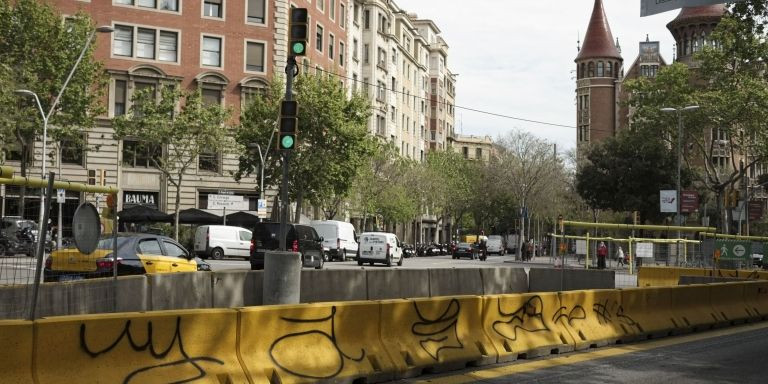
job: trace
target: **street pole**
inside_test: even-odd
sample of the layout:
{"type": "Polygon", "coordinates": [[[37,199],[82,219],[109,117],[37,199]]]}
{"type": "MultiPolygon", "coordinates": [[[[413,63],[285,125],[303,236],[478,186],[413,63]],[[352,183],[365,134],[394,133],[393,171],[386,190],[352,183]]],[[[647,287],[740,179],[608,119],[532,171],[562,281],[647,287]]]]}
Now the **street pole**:
{"type": "MultiPolygon", "coordinates": [[[[281,218],[279,234],[279,238],[280,242],[279,246],[281,251],[287,251],[286,236],[287,238],[288,208],[288,173],[290,158],[290,150],[284,150],[282,154],[282,174],[281,197],[281,218]]],[[[286,72],[286,86],[285,101],[292,101],[292,91],[295,72],[297,64],[294,56],[289,56],[285,70],[286,72]]]]}
{"type": "MultiPolygon", "coordinates": [[[[681,168],[682,146],[682,114],[681,110],[678,110],[678,129],[677,152],[677,186],[676,197],[677,209],[676,207],[677,215],[677,225],[678,227],[682,226],[681,197],[681,168]]],[[[680,253],[680,244],[679,240],[681,237],[681,233],[678,229],[677,236],[677,240],[676,265],[679,265],[680,253]]]]}

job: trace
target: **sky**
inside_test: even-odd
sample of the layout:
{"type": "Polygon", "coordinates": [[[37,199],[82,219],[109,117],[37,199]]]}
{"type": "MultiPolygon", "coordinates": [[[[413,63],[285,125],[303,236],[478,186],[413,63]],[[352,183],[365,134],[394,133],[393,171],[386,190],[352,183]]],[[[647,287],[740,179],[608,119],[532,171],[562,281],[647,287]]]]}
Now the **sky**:
{"type": "MultiPolygon", "coordinates": [[[[468,135],[489,135],[495,139],[515,129],[528,132],[557,144],[559,153],[576,148],[575,67],[574,60],[577,54],[577,39],[583,41],[595,0],[474,0],[470,2],[459,0],[394,0],[399,7],[422,18],[434,20],[449,47],[448,66],[451,71],[458,74],[456,88],[456,132],[468,135]],[[525,122],[473,112],[461,107],[476,109],[513,117],[570,126],[566,128],[525,122]]],[[[677,16],[679,10],[640,18],[640,0],[603,0],[604,6],[614,39],[619,38],[626,71],[637,57],[639,43],[649,37],[650,41],[660,41],[661,54],[667,62],[672,62],[674,41],[665,25],[677,16]]]]}

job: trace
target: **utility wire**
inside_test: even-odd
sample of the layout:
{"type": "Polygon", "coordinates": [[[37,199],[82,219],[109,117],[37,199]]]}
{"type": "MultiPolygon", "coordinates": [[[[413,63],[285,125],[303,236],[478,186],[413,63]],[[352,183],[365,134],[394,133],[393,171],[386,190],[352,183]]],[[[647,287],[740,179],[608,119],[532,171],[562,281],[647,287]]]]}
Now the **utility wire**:
{"type": "MultiPolygon", "coordinates": [[[[465,110],[488,115],[498,117],[519,121],[543,125],[573,129],[578,128],[574,126],[548,122],[537,120],[521,118],[513,116],[467,107],[457,105],[453,105],[454,108],[465,110]]],[[[361,80],[348,77],[340,74],[327,71],[316,66],[315,70],[321,72],[334,76],[362,84],[366,86],[372,86],[380,89],[379,85],[366,82],[361,80]]],[[[410,97],[431,102],[431,99],[418,96],[414,94],[409,94],[396,90],[384,87],[385,90],[398,94],[403,94],[410,97]]],[[[441,103],[445,105],[449,105],[446,101],[441,103]]]]}

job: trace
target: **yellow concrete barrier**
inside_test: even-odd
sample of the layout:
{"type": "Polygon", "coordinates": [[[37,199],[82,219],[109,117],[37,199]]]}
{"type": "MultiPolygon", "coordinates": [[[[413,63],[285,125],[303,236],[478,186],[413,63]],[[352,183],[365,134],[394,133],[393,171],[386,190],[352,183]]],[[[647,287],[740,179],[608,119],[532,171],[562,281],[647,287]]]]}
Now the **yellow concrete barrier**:
{"type": "Polygon", "coordinates": [[[747,321],[754,316],[750,311],[747,301],[745,291],[747,283],[714,283],[708,285],[710,290],[712,310],[717,317],[717,325],[732,325],[742,323],[747,321]]]}
{"type": "MultiPolygon", "coordinates": [[[[351,382],[362,377],[374,382],[393,379],[394,367],[380,340],[379,331],[381,324],[379,302],[366,302],[345,302],[240,308],[241,319],[239,356],[255,383],[313,383],[321,381],[336,382],[351,382]]],[[[409,333],[409,328],[402,327],[394,331],[400,334],[409,333]]]]}
{"type": "Polygon", "coordinates": [[[678,332],[682,332],[699,331],[711,329],[718,321],[718,317],[713,313],[712,301],[710,296],[711,288],[707,285],[696,284],[666,288],[671,304],[671,316],[670,320],[675,326],[678,332]]]}
{"type": "Polygon", "coordinates": [[[484,297],[483,329],[492,343],[498,355],[498,362],[506,362],[515,360],[519,358],[529,358],[558,353],[568,352],[574,350],[574,341],[570,334],[558,324],[558,318],[572,316],[581,317],[580,312],[561,307],[557,293],[531,293],[525,294],[492,295],[484,297]]]}
{"type": "Polygon", "coordinates": [[[0,357],[0,362],[2,362],[2,373],[0,373],[0,382],[18,384],[34,382],[33,377],[33,322],[29,321],[3,320],[0,323],[0,357]]]}
{"type": "Polygon", "coordinates": [[[464,368],[468,364],[480,365],[496,363],[497,359],[496,351],[483,331],[482,322],[482,298],[474,296],[459,296],[455,297],[438,297],[429,299],[389,300],[381,302],[381,310],[382,322],[380,334],[384,345],[396,366],[397,377],[410,377],[421,374],[425,370],[438,372],[447,370],[464,368]]]}
{"type": "Polygon", "coordinates": [[[248,383],[248,378],[238,360],[236,351],[238,322],[236,310],[187,310],[59,317],[35,321],[35,349],[34,358],[38,382],[45,383],[96,382],[101,383],[157,383],[188,382],[217,384],[224,383],[248,383]]]}
{"type": "Polygon", "coordinates": [[[558,323],[570,333],[575,341],[576,350],[598,347],[610,344],[615,344],[639,334],[640,330],[635,320],[624,312],[624,308],[621,304],[621,292],[617,290],[589,290],[585,291],[571,291],[559,293],[561,312],[556,319],[558,323]]]}
{"type": "Polygon", "coordinates": [[[764,281],[760,281],[758,282],[749,282],[744,284],[744,300],[751,317],[754,320],[768,320],[768,282],[764,281]]]}
{"type": "Polygon", "coordinates": [[[646,338],[655,338],[669,336],[676,330],[676,325],[671,321],[672,317],[671,303],[669,295],[668,288],[644,287],[646,288],[631,288],[621,289],[621,301],[625,314],[633,319],[638,330],[638,336],[646,338]]]}
{"type": "Polygon", "coordinates": [[[688,268],[641,266],[638,271],[638,287],[645,287],[677,286],[681,276],[711,276],[711,270],[698,268],[688,268]]]}

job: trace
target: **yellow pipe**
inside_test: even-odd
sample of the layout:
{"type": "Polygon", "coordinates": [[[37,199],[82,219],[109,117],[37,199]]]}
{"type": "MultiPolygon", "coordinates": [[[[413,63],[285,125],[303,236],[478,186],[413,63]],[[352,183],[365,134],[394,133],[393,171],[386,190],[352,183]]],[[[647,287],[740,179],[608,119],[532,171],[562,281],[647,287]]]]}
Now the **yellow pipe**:
{"type": "Polygon", "coordinates": [[[13,177],[14,171],[12,167],[6,166],[0,166],[0,178],[9,178],[13,177]]]}
{"type": "MultiPolygon", "coordinates": [[[[666,239],[644,238],[631,238],[631,241],[648,242],[659,243],[663,244],[680,243],[685,243],[698,244],[701,242],[698,240],[680,239],[666,239]]],[[[615,238],[609,237],[590,237],[589,240],[600,241],[604,241],[625,243],[630,241],[630,239],[615,238]]],[[[587,238],[585,236],[567,235],[550,235],[556,238],[583,240],[587,238]]]]}
{"type": "Polygon", "coordinates": [[[633,275],[634,267],[634,263],[632,249],[632,243],[634,239],[629,237],[628,242],[629,262],[629,271],[630,275],[633,275]]]}
{"type": "Polygon", "coordinates": [[[747,236],[735,235],[719,234],[704,232],[700,232],[699,235],[706,237],[721,238],[725,239],[746,240],[764,241],[768,241],[768,237],[756,236],[747,236]]]}
{"type": "MultiPolygon", "coordinates": [[[[81,183],[76,183],[65,181],[54,181],[53,188],[80,192],[93,193],[116,194],[119,190],[119,188],[112,186],[101,186],[89,185],[81,183]]],[[[23,186],[35,188],[47,188],[48,184],[47,180],[38,178],[13,176],[9,178],[0,178],[0,184],[23,186]]]]}
{"type": "Polygon", "coordinates": [[[701,227],[673,226],[651,225],[618,224],[606,223],[576,222],[577,221],[564,221],[562,225],[579,228],[598,229],[640,230],[661,231],[701,232],[709,232],[713,233],[716,232],[716,228],[712,227],[701,227]]]}
{"type": "Polygon", "coordinates": [[[586,249],[585,264],[585,268],[588,269],[589,269],[589,255],[590,243],[589,245],[590,239],[590,235],[588,231],[586,234],[586,249]]]}

